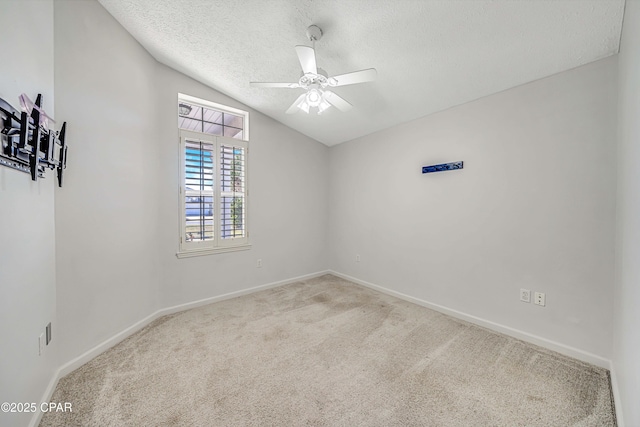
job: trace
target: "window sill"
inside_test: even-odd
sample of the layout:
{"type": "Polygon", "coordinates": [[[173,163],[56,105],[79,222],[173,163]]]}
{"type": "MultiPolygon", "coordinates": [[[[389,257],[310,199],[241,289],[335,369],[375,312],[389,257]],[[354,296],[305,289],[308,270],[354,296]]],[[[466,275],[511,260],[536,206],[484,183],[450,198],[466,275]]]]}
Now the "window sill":
{"type": "Polygon", "coordinates": [[[177,252],[176,255],[178,259],[193,257],[211,255],[222,253],[234,252],[238,251],[242,251],[251,249],[252,245],[250,244],[244,244],[242,245],[223,247],[211,248],[177,252]]]}

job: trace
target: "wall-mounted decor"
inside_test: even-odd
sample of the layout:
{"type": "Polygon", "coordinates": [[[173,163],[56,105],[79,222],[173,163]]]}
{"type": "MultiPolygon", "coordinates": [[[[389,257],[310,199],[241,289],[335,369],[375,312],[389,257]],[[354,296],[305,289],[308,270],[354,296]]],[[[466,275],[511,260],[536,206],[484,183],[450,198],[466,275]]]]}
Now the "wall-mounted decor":
{"type": "Polygon", "coordinates": [[[444,171],[460,169],[464,168],[463,167],[463,161],[457,161],[459,162],[454,162],[442,164],[433,165],[429,166],[422,166],[422,174],[428,173],[444,171]]]}
{"type": "Polygon", "coordinates": [[[45,113],[42,107],[42,97],[39,93],[34,104],[26,95],[22,94],[19,98],[21,106],[21,112],[0,97],[0,118],[1,122],[0,137],[1,141],[0,164],[30,174],[33,181],[43,176],[46,169],[57,170],[58,185],[62,187],[63,177],[63,171],[66,167],[67,147],[65,141],[66,121],[58,132],[48,127],[55,122],[45,113]]]}

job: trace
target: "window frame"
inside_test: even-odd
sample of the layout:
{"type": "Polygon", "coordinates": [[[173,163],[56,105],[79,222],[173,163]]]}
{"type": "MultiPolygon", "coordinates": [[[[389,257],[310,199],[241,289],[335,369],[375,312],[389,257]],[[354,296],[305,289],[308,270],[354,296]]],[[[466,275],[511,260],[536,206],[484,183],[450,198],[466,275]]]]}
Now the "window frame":
{"type": "MultiPolygon", "coordinates": [[[[177,105],[178,111],[178,117],[180,117],[179,110],[179,104],[182,102],[207,109],[212,109],[221,112],[243,117],[243,136],[241,140],[249,142],[249,113],[246,111],[220,104],[184,94],[178,92],[178,101],[177,105]]],[[[189,130],[187,129],[177,128],[181,130],[189,130]]],[[[222,126],[226,126],[223,123],[222,126]]]]}
{"type": "Polygon", "coordinates": [[[183,101],[190,104],[217,110],[226,113],[243,116],[243,139],[234,138],[198,132],[179,128],[179,190],[179,205],[178,250],[175,256],[182,258],[245,250],[250,249],[248,208],[249,204],[249,173],[248,168],[249,146],[248,135],[249,121],[248,112],[231,108],[185,95],[179,94],[178,104],[183,101]],[[213,216],[214,238],[210,240],[191,242],[186,241],[186,198],[187,194],[186,185],[186,141],[201,142],[213,145],[213,216]],[[221,218],[222,214],[222,173],[221,166],[222,145],[242,148],[244,152],[244,185],[243,214],[244,237],[222,238],[221,218]]]}

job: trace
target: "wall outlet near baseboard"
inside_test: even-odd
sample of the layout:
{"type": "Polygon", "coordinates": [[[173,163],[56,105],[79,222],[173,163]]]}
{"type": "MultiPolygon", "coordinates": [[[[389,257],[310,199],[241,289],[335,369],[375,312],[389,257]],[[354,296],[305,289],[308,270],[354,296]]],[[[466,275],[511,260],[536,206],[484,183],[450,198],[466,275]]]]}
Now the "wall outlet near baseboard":
{"type": "Polygon", "coordinates": [[[530,290],[521,288],[520,291],[520,301],[528,303],[530,302],[531,293],[530,290]]]}
{"type": "Polygon", "coordinates": [[[256,267],[259,268],[263,267],[262,266],[262,259],[257,259],[256,267]]]}
{"type": "Polygon", "coordinates": [[[361,258],[359,254],[356,254],[356,262],[360,262],[361,260],[361,258]]]}
{"type": "Polygon", "coordinates": [[[535,292],[534,297],[534,302],[536,305],[545,306],[546,304],[546,298],[545,293],[537,292],[535,292]]]}

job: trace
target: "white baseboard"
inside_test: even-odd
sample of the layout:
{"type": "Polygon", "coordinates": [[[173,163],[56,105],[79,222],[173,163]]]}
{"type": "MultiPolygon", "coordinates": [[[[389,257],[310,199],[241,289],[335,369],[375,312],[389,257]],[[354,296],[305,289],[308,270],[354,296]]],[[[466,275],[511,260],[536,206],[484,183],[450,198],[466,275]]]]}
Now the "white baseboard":
{"type": "Polygon", "coordinates": [[[159,317],[169,314],[183,311],[205,305],[225,300],[234,298],[253,293],[277,287],[296,282],[310,279],[327,274],[332,274],[327,270],[310,274],[270,283],[239,291],[229,293],[196,301],[182,304],[159,310],[161,313],[159,317]]]}
{"type": "MultiPolygon", "coordinates": [[[[57,385],[60,378],[59,370],[55,372],[55,373],[51,379],[42,397],[39,402],[42,403],[49,402],[57,385]]],[[[29,427],[36,427],[39,425],[42,418],[45,413],[39,410],[34,413],[29,423],[29,427]]]]}
{"type": "Polygon", "coordinates": [[[379,286],[336,271],[330,270],[329,273],[358,284],[418,305],[429,308],[442,313],[513,337],[551,350],[570,357],[607,369],[611,369],[611,361],[597,355],[572,347],[544,338],[500,324],[455,310],[438,304],[436,304],[379,286]]]}
{"type": "Polygon", "coordinates": [[[615,407],[617,426],[620,427],[624,427],[624,424],[622,408],[620,392],[615,367],[612,363],[609,369],[610,371],[612,392],[614,401],[615,407]]]}
{"type": "MultiPolygon", "coordinates": [[[[160,317],[197,307],[237,297],[288,284],[321,276],[325,274],[330,274],[329,270],[296,277],[266,284],[242,290],[178,305],[160,309],[144,318],[122,331],[116,334],[77,357],[61,366],[56,372],[52,378],[40,402],[49,402],[52,396],[59,379],[70,373],[105,351],[114,346],[160,317]]],[[[43,413],[38,411],[34,414],[28,427],[36,427],[40,423],[43,413]]]]}

